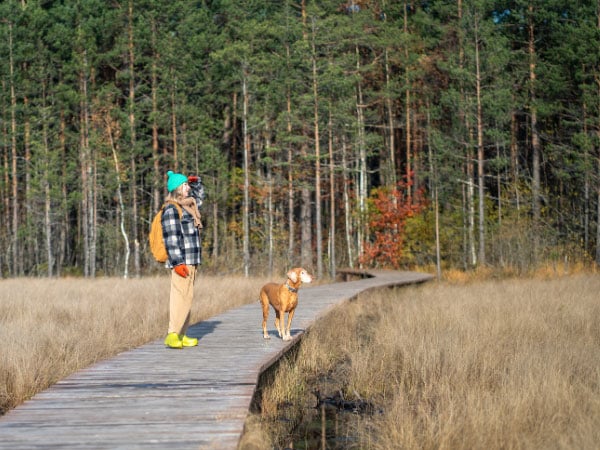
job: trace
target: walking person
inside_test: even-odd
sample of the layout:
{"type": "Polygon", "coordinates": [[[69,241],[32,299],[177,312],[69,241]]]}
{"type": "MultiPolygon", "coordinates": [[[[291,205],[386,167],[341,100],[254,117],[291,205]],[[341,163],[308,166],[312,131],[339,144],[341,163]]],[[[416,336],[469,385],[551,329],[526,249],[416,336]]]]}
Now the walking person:
{"type": "Polygon", "coordinates": [[[179,349],[198,345],[198,339],[186,336],[189,325],[197,268],[201,261],[200,230],[202,226],[201,219],[196,200],[190,196],[190,187],[188,183],[198,177],[186,177],[185,175],[168,171],[167,188],[168,192],[166,205],[163,211],[161,220],[163,231],[163,236],[168,256],[165,266],[171,269],[171,280],[168,333],[164,342],[167,347],[179,349]]]}

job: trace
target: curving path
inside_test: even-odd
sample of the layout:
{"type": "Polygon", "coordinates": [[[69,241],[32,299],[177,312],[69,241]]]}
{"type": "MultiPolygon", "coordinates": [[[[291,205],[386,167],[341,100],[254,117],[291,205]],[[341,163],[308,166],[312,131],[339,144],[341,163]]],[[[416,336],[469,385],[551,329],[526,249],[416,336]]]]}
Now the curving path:
{"type": "MultiPolygon", "coordinates": [[[[415,272],[369,271],[370,277],[316,286],[304,286],[299,293],[299,304],[292,325],[292,340],[285,342],[277,337],[273,326],[274,314],[270,313],[268,329],[273,338],[264,341],[261,328],[262,315],[259,304],[250,304],[221,314],[191,327],[187,334],[200,339],[199,347],[181,350],[166,349],[160,339],[96,364],[66,378],[0,418],[0,449],[138,449],[236,449],[260,374],[274,362],[298,340],[311,323],[335,305],[370,289],[420,283],[431,279],[431,275],[415,272]]],[[[340,272],[356,278],[357,272],[340,272]]]]}

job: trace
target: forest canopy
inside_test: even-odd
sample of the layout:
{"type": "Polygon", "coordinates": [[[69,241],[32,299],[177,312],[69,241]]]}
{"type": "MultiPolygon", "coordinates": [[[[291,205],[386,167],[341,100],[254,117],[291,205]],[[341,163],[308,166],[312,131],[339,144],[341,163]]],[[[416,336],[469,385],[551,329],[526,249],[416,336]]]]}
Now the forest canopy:
{"type": "Polygon", "coordinates": [[[600,3],[590,0],[470,0],[396,1],[228,0],[4,0],[0,5],[0,276],[139,276],[161,270],[148,251],[147,235],[150,222],[166,196],[166,171],[171,170],[202,177],[208,197],[202,206],[204,270],[268,274],[301,264],[319,276],[333,275],[338,267],[430,267],[470,269],[482,266],[511,267],[521,273],[548,261],[575,261],[600,265],[600,3]]]}

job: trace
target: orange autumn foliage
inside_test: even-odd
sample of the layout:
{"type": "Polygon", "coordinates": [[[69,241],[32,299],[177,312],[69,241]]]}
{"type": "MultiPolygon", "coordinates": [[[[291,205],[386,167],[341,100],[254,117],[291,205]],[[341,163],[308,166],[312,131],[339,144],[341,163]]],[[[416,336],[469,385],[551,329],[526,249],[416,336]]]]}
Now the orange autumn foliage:
{"type": "Polygon", "coordinates": [[[365,244],[363,253],[358,260],[361,264],[371,267],[391,268],[396,269],[400,267],[402,259],[406,220],[421,211],[425,205],[421,190],[414,192],[412,196],[407,196],[409,183],[401,181],[392,189],[386,187],[375,189],[372,193],[370,201],[369,217],[368,222],[371,239],[365,244]]]}

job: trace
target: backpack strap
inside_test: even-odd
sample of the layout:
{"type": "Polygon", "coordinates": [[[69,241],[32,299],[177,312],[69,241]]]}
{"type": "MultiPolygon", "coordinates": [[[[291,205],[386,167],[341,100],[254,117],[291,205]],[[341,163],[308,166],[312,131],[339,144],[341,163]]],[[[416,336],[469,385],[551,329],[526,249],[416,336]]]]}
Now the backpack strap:
{"type": "Polygon", "coordinates": [[[169,204],[173,205],[176,209],[178,213],[180,221],[182,217],[182,207],[176,202],[169,200],[164,203],[162,207],[162,208],[164,212],[164,208],[169,204]]]}

